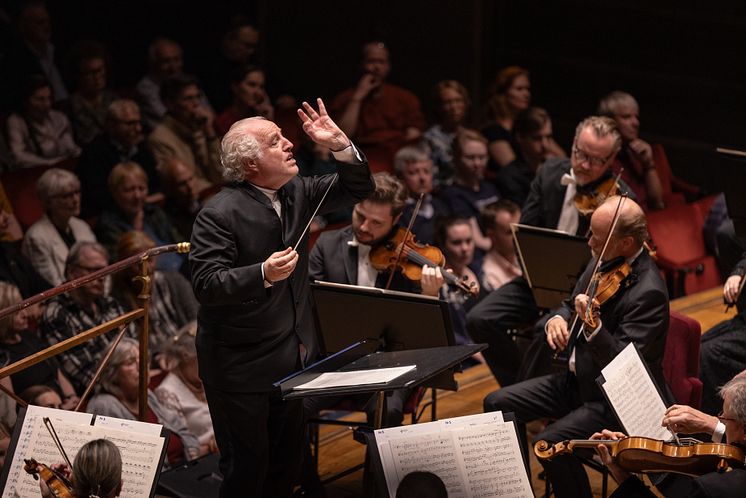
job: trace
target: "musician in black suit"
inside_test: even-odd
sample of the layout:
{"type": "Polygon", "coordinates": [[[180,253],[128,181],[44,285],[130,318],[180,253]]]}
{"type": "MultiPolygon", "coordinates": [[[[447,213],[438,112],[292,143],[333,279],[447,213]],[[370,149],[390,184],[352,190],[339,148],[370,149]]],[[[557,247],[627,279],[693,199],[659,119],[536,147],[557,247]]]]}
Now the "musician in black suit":
{"type": "MultiPolygon", "coordinates": [[[[607,267],[626,261],[632,269],[621,282],[617,292],[601,305],[595,326],[584,325],[581,331],[569,332],[573,311],[584,316],[590,298],[585,293],[608,232],[620,197],[608,198],[594,213],[591,220],[592,233],[588,243],[595,258],[582,275],[569,300],[538,324],[544,329],[549,347],[555,350],[568,350],[568,371],[534,378],[498,390],[485,397],[485,411],[513,411],[520,424],[547,417],[557,419],[534,437],[553,443],[567,439],[584,438],[590,433],[601,429],[618,427],[616,420],[596,381],[602,369],[632,341],[637,346],[659,387],[665,391],[662,363],[669,318],[669,306],[666,288],[657,268],[643,246],[647,236],[647,225],[644,213],[634,201],[627,199],[621,205],[619,219],[602,260],[607,267]]],[[[583,465],[574,456],[568,455],[542,462],[558,497],[592,497],[583,465]]]]}
{"type": "MultiPolygon", "coordinates": [[[[221,458],[220,467],[224,477],[219,496],[289,496],[301,454],[302,414],[300,402],[283,402],[272,385],[314,358],[317,350],[309,304],[308,252],[305,240],[293,250],[314,210],[333,179],[332,175],[310,178],[298,177],[291,142],[285,138],[277,125],[262,118],[249,118],[235,123],[223,139],[221,159],[225,178],[232,182],[206,204],[197,217],[192,234],[190,260],[193,289],[201,305],[198,317],[199,327],[196,339],[200,376],[204,384],[221,458]]],[[[307,102],[299,112],[304,130],[314,142],[329,148],[340,163],[337,178],[319,212],[330,212],[349,206],[364,198],[374,189],[367,162],[328,115],[320,99],[318,114],[307,102]]]]}
{"type": "MultiPolygon", "coordinates": [[[[725,384],[719,391],[723,399],[721,415],[717,417],[711,416],[689,407],[676,405],[668,410],[662,422],[663,426],[671,427],[676,432],[689,433],[712,432],[714,442],[720,442],[722,425],[727,443],[743,447],[746,443],[746,376],[738,375],[725,384]]],[[[658,487],[664,496],[677,496],[695,498],[734,498],[743,496],[746,485],[746,469],[734,469],[728,472],[719,472],[714,470],[696,478],[676,475],[676,489],[658,487]]],[[[615,480],[620,484],[616,491],[612,494],[612,498],[645,498],[657,496],[636,477],[625,471],[615,463],[606,447],[599,444],[598,451],[603,462],[608,468],[615,480]]],[[[623,433],[604,430],[593,435],[590,439],[622,439],[626,437],[623,433]]]]}
{"type": "MultiPolygon", "coordinates": [[[[621,144],[621,137],[613,120],[609,118],[592,116],[582,121],[577,127],[570,159],[550,159],[541,166],[532,182],[529,195],[522,209],[520,223],[585,236],[588,230],[590,215],[580,213],[574,202],[575,194],[592,192],[603,183],[612,179],[609,168],[621,144]]],[[[489,294],[470,310],[467,316],[467,331],[474,341],[488,343],[490,347],[483,352],[486,362],[502,387],[534,375],[534,365],[524,365],[520,374],[521,356],[514,342],[506,332],[510,329],[530,325],[539,318],[541,310],[537,307],[526,278],[518,277],[489,294]]]]}

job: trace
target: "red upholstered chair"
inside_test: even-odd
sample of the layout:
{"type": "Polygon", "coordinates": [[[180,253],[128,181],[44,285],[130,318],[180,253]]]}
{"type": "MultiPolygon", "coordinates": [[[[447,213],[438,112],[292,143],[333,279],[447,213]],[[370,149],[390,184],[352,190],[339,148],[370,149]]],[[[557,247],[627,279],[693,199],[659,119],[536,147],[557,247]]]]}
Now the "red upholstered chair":
{"type": "Polygon", "coordinates": [[[698,203],[675,205],[661,211],[650,212],[647,216],[650,235],[657,250],[658,266],[663,270],[671,297],[676,297],[715,287],[721,283],[715,259],[712,255],[707,254],[703,236],[704,214],[698,203]]]}
{"type": "Polygon", "coordinates": [[[664,376],[678,404],[685,404],[696,408],[700,408],[702,392],[702,383],[699,377],[699,355],[701,336],[701,328],[699,323],[693,319],[676,312],[671,312],[668,332],[664,354],[663,363],[664,376]]]}

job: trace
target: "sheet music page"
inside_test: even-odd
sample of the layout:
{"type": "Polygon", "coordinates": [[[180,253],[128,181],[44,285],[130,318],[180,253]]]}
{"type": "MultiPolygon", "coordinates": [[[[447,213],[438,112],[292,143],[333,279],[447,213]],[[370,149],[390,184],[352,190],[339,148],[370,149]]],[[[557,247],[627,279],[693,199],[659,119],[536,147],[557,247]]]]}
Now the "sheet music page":
{"type": "Polygon", "coordinates": [[[119,418],[97,415],[95,420],[94,425],[98,427],[104,427],[127,432],[134,432],[160,437],[163,425],[159,424],[147,423],[134,420],[119,419],[119,418]]]}
{"type": "Polygon", "coordinates": [[[325,388],[355,386],[375,384],[384,384],[416,368],[416,364],[407,366],[375,369],[354,371],[334,372],[329,372],[323,373],[311,381],[295,387],[294,389],[300,390],[311,389],[321,389],[325,388]]]}
{"type": "Polygon", "coordinates": [[[602,371],[604,381],[601,385],[627,434],[631,436],[641,436],[661,440],[667,440],[671,438],[671,433],[665,428],[660,425],[666,410],[666,406],[633,343],[629,343],[602,371]]]}

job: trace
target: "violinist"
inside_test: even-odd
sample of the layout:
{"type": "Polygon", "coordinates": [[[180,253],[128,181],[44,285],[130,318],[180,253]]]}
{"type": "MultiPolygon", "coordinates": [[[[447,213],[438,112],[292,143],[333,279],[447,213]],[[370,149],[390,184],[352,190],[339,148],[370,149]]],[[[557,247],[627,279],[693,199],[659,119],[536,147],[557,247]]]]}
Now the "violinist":
{"type": "MultiPolygon", "coordinates": [[[[543,439],[553,444],[568,439],[587,437],[588,433],[605,428],[619,428],[615,417],[596,382],[602,370],[629,342],[635,342],[658,385],[665,389],[662,364],[669,314],[669,306],[666,287],[655,264],[642,246],[647,237],[647,225],[644,213],[633,200],[610,197],[594,213],[591,220],[591,237],[588,242],[594,257],[576,285],[571,297],[537,324],[544,330],[548,346],[555,350],[567,350],[568,359],[565,371],[535,378],[502,388],[488,395],[484,402],[485,411],[513,411],[520,425],[541,418],[551,418],[556,420],[534,437],[536,441],[543,439]],[[615,267],[627,264],[630,271],[617,281],[616,291],[601,304],[597,298],[585,294],[599,257],[602,263],[600,277],[617,274],[615,267]],[[584,317],[587,308],[593,302],[593,324],[570,329],[574,311],[584,317]],[[606,241],[618,210],[616,228],[606,241]]],[[[566,455],[542,463],[558,497],[590,497],[591,493],[584,467],[574,456],[566,455]]]]}
{"type": "MultiPolygon", "coordinates": [[[[589,216],[581,214],[578,204],[586,211],[607,194],[607,190],[598,190],[599,186],[614,182],[609,168],[621,144],[621,137],[614,121],[610,118],[592,116],[585,119],[577,126],[570,159],[549,159],[539,168],[531,186],[529,195],[522,208],[520,223],[537,227],[555,229],[582,236],[587,234],[589,223],[589,216]]],[[[519,381],[518,372],[521,365],[521,355],[515,343],[507,334],[507,330],[531,325],[539,318],[541,311],[537,306],[526,278],[518,277],[489,294],[472,309],[467,318],[467,327],[470,335],[475,341],[489,343],[489,348],[483,352],[494,375],[502,387],[519,381]]],[[[622,185],[621,190],[628,190],[622,185]]]]}
{"type": "MultiPolygon", "coordinates": [[[[71,470],[64,464],[55,465],[51,468],[70,480],[72,485],[69,495],[73,498],[113,498],[119,496],[123,487],[122,472],[122,461],[120,452],[115,444],[105,439],[96,439],[88,442],[82,446],[76,455],[71,470]]],[[[40,481],[41,495],[45,498],[55,498],[46,482],[42,477],[40,481]]]]}
{"type": "MultiPolygon", "coordinates": [[[[695,433],[713,430],[713,441],[717,442],[717,436],[723,437],[712,427],[723,426],[724,435],[729,444],[741,446],[746,444],[746,377],[736,376],[719,390],[723,399],[722,410],[718,417],[712,417],[691,408],[675,405],[669,408],[661,424],[672,428],[675,432],[695,433]]],[[[665,496],[698,497],[716,497],[726,498],[743,496],[746,485],[746,469],[733,469],[726,472],[713,471],[696,478],[678,476],[674,484],[666,481],[667,487],[663,489],[659,484],[658,488],[665,496]]],[[[611,498],[644,498],[656,496],[637,478],[615,463],[605,445],[598,445],[597,450],[603,462],[620,485],[611,498]]],[[[590,439],[622,439],[626,437],[623,433],[606,430],[593,434],[590,439]]]]}

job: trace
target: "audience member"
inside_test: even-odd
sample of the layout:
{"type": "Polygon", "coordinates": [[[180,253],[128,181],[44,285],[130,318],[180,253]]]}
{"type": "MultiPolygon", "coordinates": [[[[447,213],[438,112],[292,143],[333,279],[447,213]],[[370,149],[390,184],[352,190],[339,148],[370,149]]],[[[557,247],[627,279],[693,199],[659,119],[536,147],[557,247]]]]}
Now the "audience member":
{"type": "Polygon", "coordinates": [[[5,133],[0,133],[0,174],[18,169],[15,159],[12,154],[6,138],[5,133]]]}
{"type": "Polygon", "coordinates": [[[80,183],[76,175],[68,170],[53,168],[44,172],[37,182],[37,194],[45,210],[44,216],[31,226],[24,237],[23,252],[38,271],[47,281],[56,286],[64,282],[65,261],[70,248],[78,241],[96,241],[95,236],[87,223],[76,217],[80,214],[81,200],[80,183]]]}
{"type": "Polygon", "coordinates": [[[265,88],[266,76],[264,70],[256,66],[241,66],[233,69],[229,76],[230,91],[233,97],[232,102],[215,120],[215,130],[219,136],[225,135],[233,123],[242,119],[255,116],[261,116],[270,120],[274,120],[274,109],[265,88]]]}
{"type": "Polygon", "coordinates": [[[437,119],[436,123],[423,133],[423,140],[429,148],[434,167],[434,184],[439,185],[446,185],[452,182],[454,174],[452,144],[457,132],[462,129],[466,120],[470,104],[469,94],[466,89],[460,82],[453,80],[445,80],[437,83],[433,93],[433,97],[437,119]]]}
{"type": "Polygon", "coordinates": [[[419,147],[413,146],[405,146],[397,152],[394,158],[394,166],[397,177],[407,186],[408,195],[406,205],[398,222],[400,226],[407,227],[412,217],[417,201],[422,193],[424,196],[417,217],[412,227],[412,231],[419,242],[429,244],[435,244],[436,225],[437,219],[448,214],[450,210],[447,204],[438,197],[433,195],[434,180],[433,176],[433,164],[427,153],[419,147]]]}
{"type": "MultiPolygon", "coordinates": [[[[149,335],[149,347],[152,357],[157,357],[172,340],[180,334],[179,330],[191,321],[196,319],[198,306],[190,284],[179,272],[155,270],[156,260],[164,255],[150,258],[148,270],[150,278],[149,335]]],[[[112,294],[127,311],[140,307],[138,296],[142,290],[141,282],[133,278],[142,273],[139,265],[133,265],[128,268],[113,275],[113,289],[112,294]]],[[[123,234],[119,239],[117,245],[117,253],[120,259],[125,259],[157,246],[144,232],[131,231],[123,234]]],[[[141,321],[135,321],[135,326],[140,329],[141,321]]]]}
{"type": "Polygon", "coordinates": [[[222,167],[220,163],[220,138],[216,133],[214,126],[214,115],[211,109],[203,105],[200,99],[201,91],[196,79],[186,75],[178,75],[167,79],[161,83],[161,96],[168,111],[162,122],[156,126],[147,139],[148,145],[159,163],[170,157],[176,157],[189,164],[194,165],[203,187],[208,183],[220,183],[222,179],[222,167]]]}
{"type": "MultiPolygon", "coordinates": [[[[140,166],[132,162],[119,163],[112,170],[108,179],[108,187],[114,200],[114,205],[102,213],[96,224],[96,234],[100,243],[107,247],[112,262],[122,259],[116,252],[119,239],[124,233],[132,230],[144,232],[158,245],[172,244],[183,241],[182,237],[170,223],[165,213],[157,206],[147,202],[148,190],[148,177],[140,166]]],[[[179,270],[185,258],[175,253],[167,253],[160,256],[157,262],[157,268],[163,270],[179,270]]]]}
{"type": "MultiPolygon", "coordinates": [[[[61,370],[56,358],[49,358],[24,369],[10,376],[13,392],[19,393],[34,385],[44,385],[53,389],[64,401],[62,405],[63,409],[72,409],[77,405],[78,401],[75,390],[70,382],[61,370]]],[[[0,350],[8,353],[8,363],[14,363],[38,352],[45,348],[35,333],[29,330],[28,312],[24,309],[6,317],[0,318],[0,350]]],[[[0,282],[0,309],[4,309],[22,301],[22,297],[15,286],[6,282],[0,282]]]]}
{"type": "Polygon", "coordinates": [[[166,346],[164,353],[168,373],[155,390],[156,396],[163,405],[169,406],[182,413],[186,420],[188,428],[198,439],[201,445],[200,453],[217,452],[212,423],[203,385],[198,372],[195,338],[197,330],[197,321],[192,321],[180,330],[178,335],[172,338],[166,346]]]}
{"type": "Polygon", "coordinates": [[[25,80],[20,97],[17,102],[18,106],[17,112],[10,115],[7,119],[8,144],[17,164],[23,168],[55,164],[69,158],[76,158],[80,153],[80,149],[74,142],[69,121],[63,113],[52,109],[52,93],[48,80],[40,74],[32,74],[25,80]]]}
{"type": "Polygon", "coordinates": [[[156,161],[150,150],[145,146],[139,107],[134,101],[127,99],[117,99],[110,104],[107,111],[103,134],[84,147],[76,169],[81,180],[83,195],[83,211],[86,218],[98,216],[103,210],[111,206],[114,202],[108,189],[103,188],[113,167],[121,162],[135,162],[145,170],[148,176],[150,191],[159,192],[159,178],[156,173],[156,161]]]}
{"type": "Polygon", "coordinates": [[[188,241],[191,237],[192,227],[198,211],[201,207],[200,191],[197,190],[194,168],[176,158],[169,158],[158,166],[158,173],[164,197],[163,209],[174,228],[188,241]]]}
{"type": "Polygon", "coordinates": [[[454,164],[456,175],[453,184],[449,186],[443,191],[442,196],[449,206],[452,213],[469,219],[472,227],[477,253],[476,257],[480,262],[483,255],[490,247],[490,241],[484,234],[478,222],[480,211],[487,205],[498,200],[498,192],[494,185],[483,180],[488,159],[487,141],[481,134],[472,130],[465,129],[458,132],[453,143],[454,164]]]}
{"type": "Polygon", "coordinates": [[[397,488],[395,498],[448,498],[447,488],[441,478],[431,472],[421,471],[415,471],[409,473],[402,478],[397,488]]]}
{"type": "MultiPolygon", "coordinates": [[[[107,366],[101,374],[98,393],[90,399],[86,408],[87,412],[130,420],[138,420],[139,372],[139,345],[136,340],[125,337],[116,347],[107,366]]],[[[195,435],[189,431],[183,415],[160,402],[152,390],[148,390],[146,422],[160,424],[171,431],[167,451],[167,457],[169,465],[176,465],[200,456],[200,444],[195,435]]]]}
{"type": "Polygon", "coordinates": [[[365,150],[372,171],[393,171],[392,159],[395,152],[408,142],[418,139],[425,126],[424,117],[421,113],[419,99],[409,91],[386,82],[390,69],[389,51],[381,41],[367,43],[363,46],[362,75],[355,88],[348,89],[336,97],[332,107],[335,118],[344,132],[365,150]]]}
{"type": "Polygon", "coordinates": [[[152,130],[161,122],[166,113],[166,107],[162,101],[160,91],[162,82],[171,77],[181,75],[183,70],[183,52],[181,46],[173,40],[163,37],[158,37],[150,45],[148,49],[148,73],[135,85],[138,98],[148,129],[152,130]]]}
{"type": "Polygon", "coordinates": [[[520,207],[510,200],[506,199],[501,199],[496,202],[488,205],[481,211],[481,224],[484,228],[487,236],[491,242],[490,250],[486,253],[482,262],[481,285],[485,292],[492,292],[522,274],[518,261],[511,225],[519,222],[521,214],[520,207]]]}
{"type": "Polygon", "coordinates": [[[21,240],[23,237],[23,231],[13,211],[13,208],[0,181],[0,242],[13,242],[21,240]]]}
{"type": "Polygon", "coordinates": [[[69,70],[71,78],[74,83],[74,90],[66,103],[65,110],[70,120],[76,141],[82,147],[104,132],[105,122],[109,105],[116,99],[115,94],[107,88],[107,80],[109,68],[107,51],[103,45],[94,41],[80,41],[73,47],[68,57],[69,61],[69,70]]]}
{"type": "Polygon", "coordinates": [[[531,107],[518,113],[515,119],[513,127],[513,137],[518,148],[516,158],[497,172],[495,181],[502,195],[519,205],[523,205],[529,194],[531,184],[540,166],[550,157],[553,140],[552,135],[552,123],[550,117],[544,109],[536,107],[531,107]]]}
{"type": "MultiPolygon", "coordinates": [[[[98,279],[63,294],[58,295],[47,301],[39,326],[41,338],[51,345],[73,337],[79,333],[111,320],[125,313],[122,307],[113,297],[105,295],[105,279],[98,279]]],[[[57,355],[62,369],[78,393],[83,393],[92,379],[101,359],[108,349],[111,339],[104,334],[57,355]]],[[[65,276],[68,281],[85,276],[106,267],[108,263],[108,253],[104,247],[95,242],[78,242],[70,250],[65,267],[65,276]]],[[[130,325],[128,331],[129,335],[134,335],[134,327],[130,325]]]]}
{"type": "Polygon", "coordinates": [[[57,409],[62,409],[62,400],[59,394],[55,390],[48,386],[44,385],[34,385],[27,388],[19,394],[19,398],[31,405],[57,409]]]}
{"type": "MultiPolygon", "coordinates": [[[[512,134],[515,119],[518,113],[528,108],[531,102],[531,88],[528,70],[517,66],[510,66],[499,71],[495,79],[487,104],[487,115],[489,123],[482,131],[488,141],[492,169],[497,170],[508,165],[518,157],[519,148],[512,134]]],[[[552,157],[566,157],[565,153],[552,139],[549,152],[552,157]]]]}
{"type": "Polygon", "coordinates": [[[2,240],[9,229],[8,213],[0,210],[0,281],[6,281],[12,283],[18,287],[23,297],[27,298],[49,289],[51,286],[37,271],[28,259],[22,254],[20,243],[2,240]]]}

